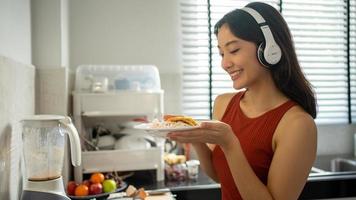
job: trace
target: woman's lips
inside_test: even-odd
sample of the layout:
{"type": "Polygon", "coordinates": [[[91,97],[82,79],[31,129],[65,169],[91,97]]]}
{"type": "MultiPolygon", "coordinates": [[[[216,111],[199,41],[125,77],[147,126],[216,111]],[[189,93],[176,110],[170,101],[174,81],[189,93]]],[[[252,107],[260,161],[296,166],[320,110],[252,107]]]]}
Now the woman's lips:
{"type": "Polygon", "coordinates": [[[234,72],[230,73],[230,76],[232,80],[234,80],[238,79],[238,78],[242,72],[243,71],[241,68],[240,70],[232,71],[234,72]]]}

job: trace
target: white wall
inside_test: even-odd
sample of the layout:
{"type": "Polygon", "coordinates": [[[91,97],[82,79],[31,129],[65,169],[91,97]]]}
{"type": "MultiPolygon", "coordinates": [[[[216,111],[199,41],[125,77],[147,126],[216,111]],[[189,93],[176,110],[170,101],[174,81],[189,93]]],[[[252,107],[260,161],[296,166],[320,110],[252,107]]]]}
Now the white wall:
{"type": "Polygon", "coordinates": [[[31,33],[30,0],[0,0],[0,93],[0,200],[18,200],[22,187],[21,162],[20,162],[22,150],[21,141],[21,128],[19,122],[25,115],[34,114],[34,84],[35,72],[34,68],[31,64],[31,33]]]}
{"type": "Polygon", "coordinates": [[[30,0],[0,0],[0,55],[6,56],[23,63],[27,64],[31,64],[31,35],[30,8],[30,0]]]}
{"type": "Polygon", "coordinates": [[[69,63],[68,56],[69,52],[68,47],[68,0],[31,0],[32,41],[33,59],[33,64],[38,68],[49,68],[68,67],[69,63]]]}
{"type": "Polygon", "coordinates": [[[83,64],[152,64],[157,66],[160,72],[161,77],[162,87],[165,91],[165,109],[167,113],[180,113],[180,80],[181,66],[180,62],[179,1],[155,0],[107,0],[103,1],[95,0],[76,0],[74,1],[69,1],[69,35],[70,67],[75,70],[78,65],[83,64]]]}

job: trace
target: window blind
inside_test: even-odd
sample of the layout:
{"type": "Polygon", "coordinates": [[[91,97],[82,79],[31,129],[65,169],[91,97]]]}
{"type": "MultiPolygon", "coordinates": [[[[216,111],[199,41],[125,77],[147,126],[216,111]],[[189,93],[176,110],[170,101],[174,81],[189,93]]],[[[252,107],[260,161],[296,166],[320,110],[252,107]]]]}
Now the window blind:
{"type": "Polygon", "coordinates": [[[323,123],[348,123],[348,108],[347,53],[347,15],[346,2],[343,0],[316,0],[312,1],[306,0],[284,0],[282,13],[290,28],[293,36],[299,61],[307,78],[312,84],[316,92],[318,107],[318,114],[316,122],[323,123]]]}
{"type": "Polygon", "coordinates": [[[209,79],[209,32],[207,27],[209,26],[207,10],[207,0],[182,0],[180,3],[182,37],[182,57],[183,71],[182,82],[182,110],[184,114],[192,116],[198,119],[207,119],[210,113],[209,108],[209,79]]]}
{"type": "MultiPolygon", "coordinates": [[[[318,112],[317,123],[348,123],[348,109],[347,44],[347,3],[343,0],[317,0],[313,1],[305,0],[270,0],[265,2],[279,10],[282,1],[282,14],[286,20],[291,30],[299,60],[303,71],[314,87],[318,102],[318,112]]],[[[232,0],[210,0],[210,14],[206,0],[181,0],[181,6],[183,54],[183,99],[182,103],[183,113],[197,118],[208,119],[211,111],[209,99],[214,100],[218,94],[234,91],[230,77],[224,72],[220,65],[221,58],[218,54],[217,43],[215,35],[208,35],[213,33],[213,26],[225,13],[236,8],[240,8],[252,1],[232,0]],[[211,78],[209,74],[209,61],[212,63],[211,78]],[[209,18],[211,23],[211,30],[209,33],[209,18]],[[212,46],[210,59],[210,48],[212,46]]],[[[355,22],[355,0],[351,0],[350,4],[351,18],[350,36],[351,43],[350,47],[351,63],[350,67],[351,79],[351,90],[356,91],[355,48],[355,22]]],[[[356,118],[356,102],[352,101],[353,114],[356,118]]],[[[356,100],[355,92],[351,93],[356,100]]]]}
{"type": "Polygon", "coordinates": [[[356,122],[356,0],[350,0],[350,8],[349,6],[350,12],[350,25],[349,32],[350,40],[349,38],[350,44],[349,42],[350,54],[350,77],[351,83],[350,81],[351,91],[351,110],[352,122],[356,122]]]}

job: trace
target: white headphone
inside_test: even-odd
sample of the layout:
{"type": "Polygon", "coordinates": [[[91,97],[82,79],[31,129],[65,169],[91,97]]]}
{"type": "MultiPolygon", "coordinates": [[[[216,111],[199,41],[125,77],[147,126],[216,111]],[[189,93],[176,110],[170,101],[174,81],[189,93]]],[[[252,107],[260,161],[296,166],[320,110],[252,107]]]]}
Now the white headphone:
{"type": "Polygon", "coordinates": [[[243,10],[253,17],[258,24],[263,34],[265,42],[262,42],[259,46],[257,52],[257,56],[260,63],[266,67],[271,67],[279,62],[281,58],[282,54],[281,50],[277,43],[275,41],[272,33],[264,18],[255,10],[249,7],[245,7],[240,10],[243,10]]]}

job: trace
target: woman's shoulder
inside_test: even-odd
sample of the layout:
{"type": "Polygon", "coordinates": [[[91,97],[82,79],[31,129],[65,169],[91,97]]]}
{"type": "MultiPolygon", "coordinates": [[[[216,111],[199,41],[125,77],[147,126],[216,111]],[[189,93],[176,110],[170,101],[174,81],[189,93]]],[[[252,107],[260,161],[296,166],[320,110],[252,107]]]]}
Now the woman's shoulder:
{"type": "Polygon", "coordinates": [[[284,117],[282,118],[284,122],[284,123],[289,124],[294,122],[296,124],[302,124],[308,122],[312,124],[315,124],[314,120],[311,115],[304,110],[301,106],[297,105],[295,105],[285,113],[284,117]]]}
{"type": "Polygon", "coordinates": [[[315,122],[311,115],[306,112],[301,106],[297,105],[289,109],[284,115],[278,125],[274,136],[276,140],[280,139],[288,137],[288,138],[303,137],[308,137],[308,138],[312,135],[316,136],[317,132],[317,130],[315,122]]]}
{"type": "Polygon", "coordinates": [[[216,97],[214,101],[213,118],[219,120],[222,118],[228,105],[233,97],[242,93],[240,92],[235,92],[231,93],[227,93],[221,94],[216,97]]]}

